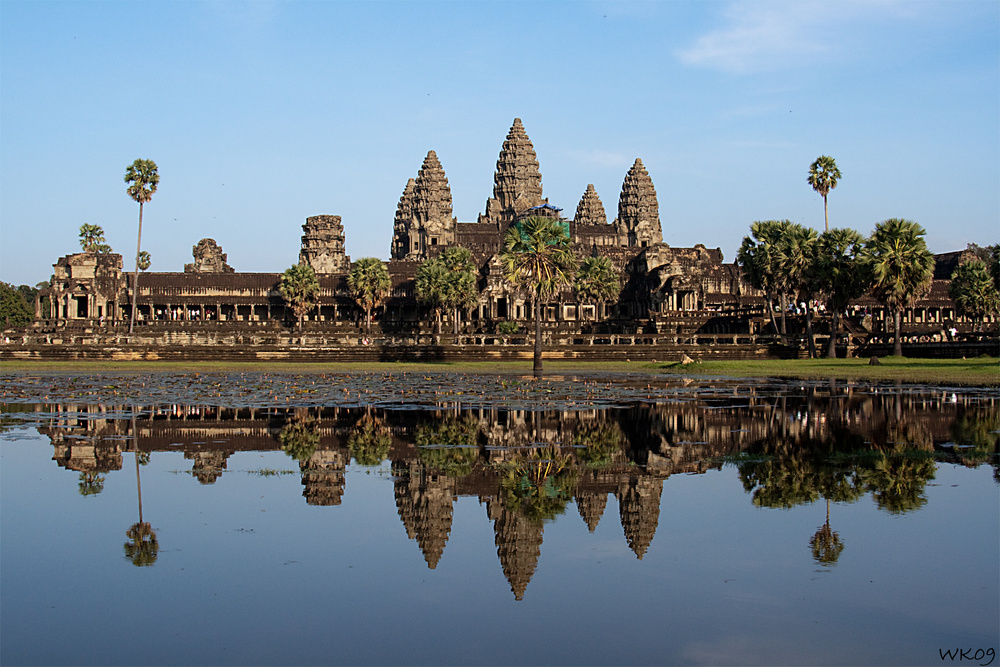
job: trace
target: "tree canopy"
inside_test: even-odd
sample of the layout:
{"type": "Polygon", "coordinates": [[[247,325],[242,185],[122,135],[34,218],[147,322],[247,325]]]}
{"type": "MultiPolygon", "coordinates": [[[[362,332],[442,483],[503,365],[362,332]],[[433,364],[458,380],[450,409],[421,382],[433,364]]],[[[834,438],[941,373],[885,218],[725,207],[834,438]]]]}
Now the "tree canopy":
{"type": "Polygon", "coordinates": [[[504,250],[500,258],[505,277],[512,283],[528,289],[534,297],[535,342],[533,367],[536,374],[542,371],[541,349],[541,303],[555,294],[564,286],[571,284],[576,273],[578,262],[569,245],[570,240],[567,228],[558,221],[543,217],[530,217],[508,228],[504,240],[504,250]]]}
{"type": "Polygon", "coordinates": [[[81,249],[85,252],[90,252],[104,254],[112,252],[111,246],[106,243],[103,229],[100,225],[84,224],[79,227],[79,237],[81,249]]]}
{"type": "Polygon", "coordinates": [[[371,315],[372,310],[380,305],[391,292],[391,281],[388,271],[382,261],[373,257],[359,259],[354,265],[346,279],[352,296],[366,314],[366,333],[370,335],[371,315]]]}
{"type": "Polygon", "coordinates": [[[304,316],[319,302],[320,287],[319,282],[312,267],[306,264],[297,264],[283,271],[280,284],[279,291],[288,304],[298,321],[298,325],[301,331],[304,316]]]}
{"type": "Polygon", "coordinates": [[[933,281],[934,258],[926,246],[924,228],[915,222],[903,219],[888,219],[878,224],[866,245],[866,255],[871,268],[875,296],[894,316],[895,337],[894,354],[901,357],[901,310],[911,306],[928,292],[933,281]]]}
{"type": "Polygon", "coordinates": [[[829,223],[827,203],[827,196],[837,185],[842,176],[834,158],[825,155],[817,158],[810,166],[809,175],[807,180],[814,190],[822,196],[824,203],[825,231],[829,231],[829,223]]]}
{"type": "Polygon", "coordinates": [[[981,321],[989,315],[1000,313],[1000,294],[986,264],[980,261],[969,261],[959,265],[952,274],[949,289],[949,295],[954,302],[959,314],[968,316],[977,321],[981,321]]]}

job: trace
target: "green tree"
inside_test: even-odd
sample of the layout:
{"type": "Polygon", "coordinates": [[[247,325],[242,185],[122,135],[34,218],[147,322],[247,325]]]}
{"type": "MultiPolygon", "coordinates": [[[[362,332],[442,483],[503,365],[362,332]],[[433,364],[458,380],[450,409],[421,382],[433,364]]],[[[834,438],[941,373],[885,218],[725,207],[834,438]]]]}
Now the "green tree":
{"type": "Polygon", "coordinates": [[[827,156],[820,156],[811,165],[809,171],[808,182],[816,192],[822,196],[824,201],[825,231],[829,231],[827,199],[828,193],[837,186],[841,173],[835,162],[834,158],[827,156]]]}
{"type": "Polygon", "coordinates": [[[866,253],[871,266],[875,296],[893,315],[895,338],[893,355],[902,356],[901,339],[901,316],[904,309],[913,305],[930,290],[933,278],[934,258],[927,248],[924,238],[925,230],[917,223],[903,219],[888,219],[878,224],[866,245],[866,253]]]}
{"type": "Polygon", "coordinates": [[[479,295],[477,283],[477,271],[470,250],[460,246],[451,246],[441,255],[440,259],[448,271],[447,284],[445,292],[444,304],[452,310],[453,318],[454,334],[459,335],[459,312],[469,310],[479,302],[479,295]]]}
{"type": "Polygon", "coordinates": [[[103,229],[100,225],[83,224],[79,229],[80,246],[84,252],[89,252],[105,254],[112,252],[111,248],[106,242],[103,229]]]}
{"type": "Polygon", "coordinates": [[[431,259],[423,261],[418,269],[415,280],[415,291],[417,300],[433,310],[435,318],[435,332],[440,334],[441,322],[441,313],[445,305],[446,295],[448,288],[448,270],[442,261],[438,259],[431,259]]]}
{"type": "Polygon", "coordinates": [[[282,296],[288,304],[297,319],[300,336],[304,317],[319,301],[320,287],[318,279],[312,267],[306,264],[296,264],[284,271],[282,275],[279,290],[282,296]]]}
{"type": "Polygon", "coordinates": [[[610,259],[605,257],[592,257],[583,260],[576,275],[574,282],[574,290],[581,301],[594,302],[597,307],[597,318],[601,319],[605,302],[617,299],[621,291],[621,282],[610,259]]]}
{"type": "Polygon", "coordinates": [[[124,179],[128,185],[127,194],[139,204],[139,213],[136,258],[136,265],[133,278],[133,293],[129,334],[133,332],[135,319],[138,308],[138,282],[143,212],[143,205],[151,200],[152,196],[157,190],[158,184],[160,179],[157,166],[154,161],[146,159],[137,159],[127,167],[124,179]]]}
{"type": "Polygon", "coordinates": [[[780,267],[784,282],[799,301],[805,302],[806,333],[810,358],[815,358],[816,354],[812,323],[812,315],[809,303],[815,293],[815,269],[818,240],[816,231],[793,222],[782,237],[780,245],[781,254],[780,267]]]}
{"type": "Polygon", "coordinates": [[[25,326],[33,320],[33,310],[26,301],[23,294],[16,288],[8,283],[0,282],[0,322],[5,328],[25,326]]]}
{"type": "Polygon", "coordinates": [[[151,256],[149,252],[145,251],[141,251],[139,254],[138,266],[140,270],[144,272],[150,268],[151,264],[151,256]]]}
{"type": "Polygon", "coordinates": [[[570,239],[567,229],[557,221],[542,217],[530,217],[508,228],[504,241],[504,250],[500,258],[505,277],[514,284],[528,289],[534,297],[534,315],[535,337],[533,360],[533,369],[536,374],[542,371],[541,307],[543,302],[553,296],[564,286],[572,283],[577,267],[577,260],[569,246],[570,239]]]}
{"type": "Polygon", "coordinates": [[[864,239],[857,231],[848,228],[840,229],[836,228],[821,235],[818,240],[813,280],[814,288],[820,293],[831,316],[831,332],[826,357],[836,358],[836,342],[840,319],[850,302],[866,293],[871,285],[871,279],[864,253],[864,239]]]}
{"type": "Polygon", "coordinates": [[[982,322],[988,315],[1000,313],[1000,294],[986,264],[980,261],[969,261],[959,265],[951,275],[951,282],[949,286],[949,295],[954,302],[958,313],[973,318],[977,323],[982,322]]]}
{"type": "Polygon", "coordinates": [[[370,335],[371,317],[372,310],[382,304],[391,291],[391,281],[388,271],[382,261],[376,258],[369,257],[360,259],[354,264],[347,278],[347,282],[352,296],[365,312],[366,318],[366,334],[370,335]]]}
{"type": "Polygon", "coordinates": [[[781,316],[780,334],[786,334],[785,312],[786,308],[786,281],[785,274],[782,270],[782,247],[786,236],[793,223],[787,220],[780,221],[770,220],[751,223],[751,235],[745,237],[737,254],[737,262],[742,269],[748,283],[753,287],[765,292],[771,324],[776,334],[779,330],[774,315],[774,303],[778,299],[781,316]]]}

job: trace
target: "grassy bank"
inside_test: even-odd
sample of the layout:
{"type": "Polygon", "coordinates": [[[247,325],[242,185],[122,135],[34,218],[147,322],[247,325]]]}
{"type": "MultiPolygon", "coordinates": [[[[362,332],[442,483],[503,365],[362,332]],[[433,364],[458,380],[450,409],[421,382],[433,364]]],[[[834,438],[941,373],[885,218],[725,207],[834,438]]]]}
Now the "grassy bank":
{"type": "MultiPolygon", "coordinates": [[[[574,371],[607,372],[649,372],[696,376],[765,377],[788,377],[818,379],[828,378],[980,386],[1000,386],[1000,360],[993,358],[958,359],[915,359],[886,357],[879,366],[870,366],[867,359],[840,359],[711,361],[686,365],[658,362],[572,362],[546,361],[545,366],[546,373],[564,373],[574,371]]],[[[101,372],[232,372],[311,373],[404,371],[408,372],[435,371],[482,373],[531,373],[531,361],[467,363],[316,363],[220,362],[204,363],[170,362],[115,362],[93,361],[60,362],[38,361],[5,361],[0,364],[0,373],[17,372],[63,372],[78,373],[101,372]]]]}

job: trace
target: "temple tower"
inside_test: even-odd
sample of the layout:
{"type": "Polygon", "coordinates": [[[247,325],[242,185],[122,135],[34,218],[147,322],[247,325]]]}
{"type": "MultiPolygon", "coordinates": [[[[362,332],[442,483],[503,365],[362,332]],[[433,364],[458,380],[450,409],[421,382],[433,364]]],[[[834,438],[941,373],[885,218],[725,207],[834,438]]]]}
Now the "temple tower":
{"type": "Polygon", "coordinates": [[[574,222],[578,225],[604,225],[608,224],[606,212],[602,202],[597,194],[593,184],[588,184],[586,190],[581,199],[577,207],[574,222]]]}
{"type": "Polygon", "coordinates": [[[213,238],[207,238],[199,241],[197,245],[193,246],[193,263],[184,265],[184,273],[234,273],[234,268],[227,264],[227,256],[213,238]]]}
{"type": "Polygon", "coordinates": [[[410,249],[409,234],[413,216],[415,199],[415,180],[410,178],[399,201],[394,221],[394,229],[390,257],[395,260],[405,259],[410,249]]]}
{"type": "Polygon", "coordinates": [[[623,183],[618,209],[618,216],[614,223],[621,245],[631,247],[635,246],[646,247],[663,242],[660,222],[658,214],[658,204],[655,188],[641,160],[637,158],[627,174],[623,183]]]}
{"type": "Polygon", "coordinates": [[[497,224],[501,232],[528,209],[548,202],[542,198],[542,186],[539,165],[533,146],[524,129],[520,118],[515,118],[498,158],[494,181],[493,197],[487,201],[486,214],[480,218],[481,222],[489,221],[497,224]]]}
{"type": "Polygon", "coordinates": [[[427,154],[415,180],[411,179],[407,184],[397,208],[391,258],[396,259],[422,260],[435,255],[438,248],[442,249],[454,243],[457,223],[452,214],[452,198],[449,183],[435,151],[431,150],[427,154]]]}
{"type": "Polygon", "coordinates": [[[340,216],[330,215],[320,215],[307,218],[302,228],[304,233],[301,239],[299,263],[311,266],[316,274],[325,274],[348,273],[350,269],[350,259],[345,253],[345,240],[344,231],[340,216]]]}

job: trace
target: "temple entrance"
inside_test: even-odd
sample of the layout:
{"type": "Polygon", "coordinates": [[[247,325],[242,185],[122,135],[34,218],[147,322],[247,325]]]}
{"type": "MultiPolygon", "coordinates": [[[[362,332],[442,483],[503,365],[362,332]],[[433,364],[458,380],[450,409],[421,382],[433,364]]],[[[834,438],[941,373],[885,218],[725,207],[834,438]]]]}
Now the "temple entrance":
{"type": "Polygon", "coordinates": [[[73,298],[76,303],[76,318],[86,318],[89,316],[88,309],[88,298],[85,294],[81,296],[74,296],[73,298]]]}

